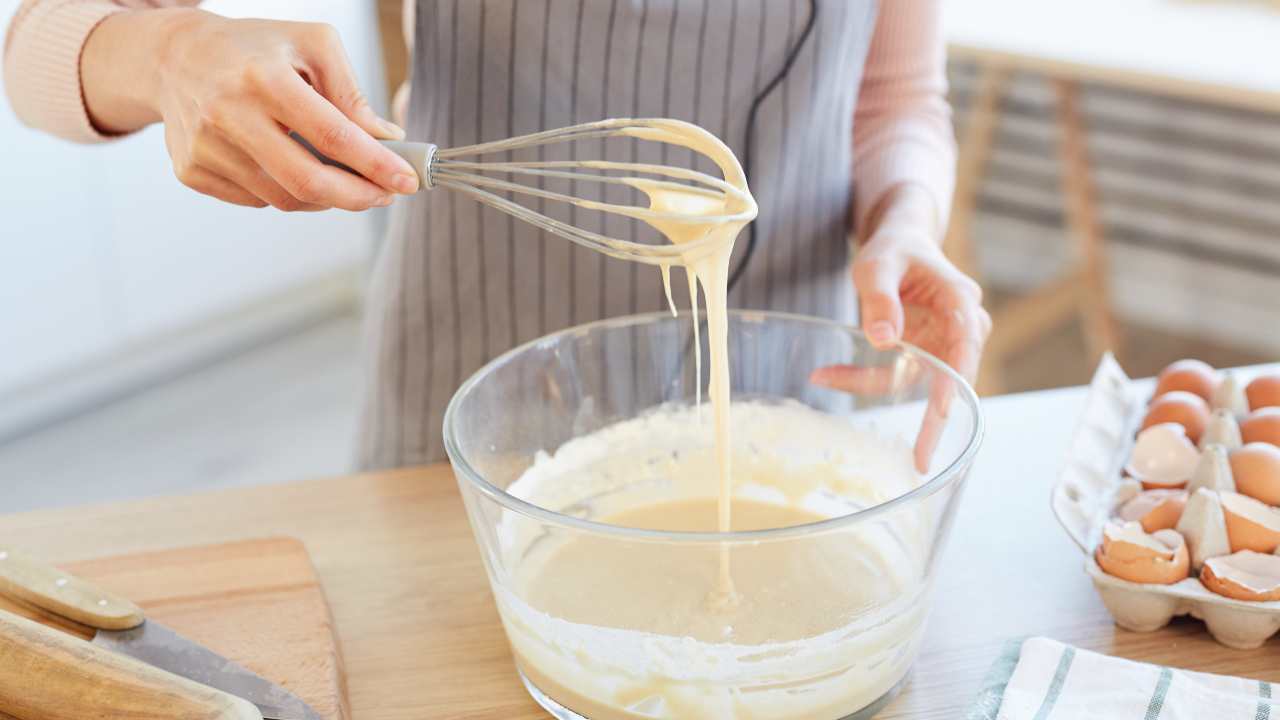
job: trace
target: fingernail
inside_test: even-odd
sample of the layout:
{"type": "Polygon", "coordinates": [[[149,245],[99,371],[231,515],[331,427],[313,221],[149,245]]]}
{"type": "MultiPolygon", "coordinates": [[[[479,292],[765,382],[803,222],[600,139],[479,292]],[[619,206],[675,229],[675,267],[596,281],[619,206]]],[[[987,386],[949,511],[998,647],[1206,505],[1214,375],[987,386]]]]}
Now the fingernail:
{"type": "Polygon", "coordinates": [[[874,323],[867,328],[867,335],[871,342],[877,344],[886,344],[894,341],[894,329],[891,323],[886,321],[880,321],[874,323]]]}
{"type": "Polygon", "coordinates": [[[377,123],[380,129],[393,140],[403,140],[406,136],[405,130],[397,125],[384,119],[378,118],[377,123]]]}
{"type": "Polygon", "coordinates": [[[380,196],[375,200],[374,204],[378,206],[387,206],[391,205],[394,199],[392,195],[387,194],[380,196]]]}
{"type": "Polygon", "coordinates": [[[398,173],[392,177],[392,186],[399,192],[409,194],[416,192],[418,188],[419,182],[418,177],[414,174],[398,173]]]}

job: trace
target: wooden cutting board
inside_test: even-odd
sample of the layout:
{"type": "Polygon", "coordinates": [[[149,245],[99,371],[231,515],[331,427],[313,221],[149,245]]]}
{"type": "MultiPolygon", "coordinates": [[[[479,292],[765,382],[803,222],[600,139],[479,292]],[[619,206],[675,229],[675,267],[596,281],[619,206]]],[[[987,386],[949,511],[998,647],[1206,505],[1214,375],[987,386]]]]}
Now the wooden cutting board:
{"type": "MultiPolygon", "coordinates": [[[[274,538],[119,556],[59,564],[66,571],[131,599],[156,621],[300,695],[325,720],[345,720],[349,717],[342,660],[326,598],[304,544],[294,538],[274,538]]],[[[73,627],[37,610],[0,598],[0,607],[69,631],[85,634],[85,629],[73,627]]],[[[25,548],[33,555],[39,548],[25,548]]]]}

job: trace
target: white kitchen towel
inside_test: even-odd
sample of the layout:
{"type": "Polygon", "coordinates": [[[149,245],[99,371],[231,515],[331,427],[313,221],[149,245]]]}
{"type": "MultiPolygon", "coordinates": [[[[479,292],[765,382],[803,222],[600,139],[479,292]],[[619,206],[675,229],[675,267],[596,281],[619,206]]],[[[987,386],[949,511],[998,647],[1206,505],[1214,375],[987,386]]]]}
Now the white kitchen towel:
{"type": "Polygon", "coordinates": [[[1048,638],[1037,637],[1023,641],[1010,675],[1011,658],[1002,658],[992,670],[977,701],[967,717],[976,720],[1280,720],[1280,698],[1274,699],[1275,686],[1269,682],[1182,670],[1130,661],[1075,648],[1048,638]]]}

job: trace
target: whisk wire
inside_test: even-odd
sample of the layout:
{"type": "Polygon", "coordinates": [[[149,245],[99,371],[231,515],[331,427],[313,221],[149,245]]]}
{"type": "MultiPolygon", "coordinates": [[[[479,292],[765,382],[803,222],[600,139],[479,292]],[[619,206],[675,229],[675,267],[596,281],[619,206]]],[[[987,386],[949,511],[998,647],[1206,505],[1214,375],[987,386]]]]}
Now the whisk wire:
{"type": "Polygon", "coordinates": [[[442,180],[440,185],[463,193],[484,204],[511,215],[538,228],[615,258],[652,264],[667,264],[678,258],[695,258],[711,251],[711,247],[703,248],[697,242],[681,246],[682,252],[676,252],[675,246],[652,246],[620,240],[579,228],[534,211],[489,191],[449,180],[442,180]]]}
{"type": "MultiPolygon", "coordinates": [[[[462,183],[563,202],[587,209],[621,214],[640,219],[660,220],[670,222],[694,222],[699,223],[724,221],[732,219],[732,215],[710,215],[694,217],[686,214],[661,211],[630,205],[623,205],[583,199],[574,196],[473,173],[462,173],[449,168],[436,171],[437,182],[447,179],[462,183]]],[[[608,178],[597,176],[579,176],[579,174],[549,171],[534,174],[545,176],[613,183],[634,186],[634,180],[623,178],[608,178]]],[[[680,184],[661,181],[650,181],[650,186],[692,193],[714,198],[720,195],[711,191],[680,184]]]]}
{"type": "Polygon", "coordinates": [[[642,130],[651,126],[650,121],[627,119],[608,119],[534,133],[520,136],[455,148],[441,148],[438,152],[440,158],[448,158],[504,152],[508,150],[529,148],[554,143],[575,141],[599,137],[616,136],[629,129],[642,130]]]}
{"type": "MultiPolygon", "coordinates": [[[[572,168],[652,174],[693,181],[725,193],[736,193],[738,189],[723,180],[696,170],[643,163],[583,160],[579,161],[531,161],[494,163],[452,160],[442,160],[435,166],[437,170],[443,168],[530,174],[541,174],[553,177],[564,177],[577,180],[611,181],[629,185],[629,179],[613,176],[576,173],[556,173],[551,171],[557,169],[572,168]]],[[[684,186],[687,191],[701,189],[684,186]]]]}
{"type": "Polygon", "coordinates": [[[465,158],[506,152],[557,143],[621,136],[657,142],[678,142],[668,129],[675,125],[688,125],[669,120],[609,119],[463,147],[435,149],[426,169],[430,182],[424,184],[452,189],[537,227],[613,257],[659,265],[688,260],[714,250],[715,239],[710,234],[682,245],[654,245],[609,237],[557,220],[498,193],[533,197],[650,222],[703,224],[752,220],[756,208],[749,195],[727,181],[696,170],[643,163],[600,160],[515,161],[489,163],[465,158]],[[720,201],[720,208],[741,207],[743,211],[698,215],[590,200],[514,181],[516,177],[552,178],[569,181],[572,189],[578,181],[627,186],[648,195],[650,191],[673,191],[720,201]],[[492,174],[506,174],[508,180],[492,174]]]}

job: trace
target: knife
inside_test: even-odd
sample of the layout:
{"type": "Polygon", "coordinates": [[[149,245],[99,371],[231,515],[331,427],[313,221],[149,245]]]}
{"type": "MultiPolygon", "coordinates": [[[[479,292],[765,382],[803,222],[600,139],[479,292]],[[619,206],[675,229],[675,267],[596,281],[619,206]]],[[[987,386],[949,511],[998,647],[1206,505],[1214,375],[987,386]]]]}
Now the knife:
{"type": "MultiPolygon", "coordinates": [[[[95,648],[127,657],[187,680],[225,693],[254,705],[264,720],[321,720],[320,716],[296,695],[237,664],[145,617],[144,612],[130,601],[16,551],[0,546],[0,593],[91,629],[91,644],[95,648]]],[[[5,651],[13,651],[12,642],[3,637],[7,632],[29,640],[36,634],[43,643],[55,642],[48,635],[59,636],[57,641],[71,646],[74,655],[75,639],[13,615],[0,618],[0,677],[6,672],[5,651]]],[[[205,716],[191,713],[190,717],[231,718],[252,717],[235,714],[205,716]]],[[[106,670],[117,670],[117,664],[108,661],[106,670]]],[[[4,681],[0,679],[0,703],[7,699],[2,696],[4,681]]],[[[81,649],[81,655],[88,656],[92,651],[81,649]]]]}

